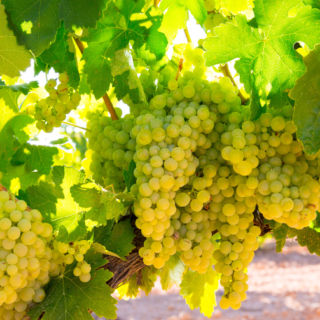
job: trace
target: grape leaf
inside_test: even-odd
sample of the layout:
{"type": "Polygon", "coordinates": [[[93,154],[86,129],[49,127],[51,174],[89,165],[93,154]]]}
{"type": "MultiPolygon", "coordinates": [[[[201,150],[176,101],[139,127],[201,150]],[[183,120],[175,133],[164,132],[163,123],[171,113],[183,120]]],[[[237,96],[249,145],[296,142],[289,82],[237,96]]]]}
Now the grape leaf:
{"type": "Polygon", "coordinates": [[[301,4],[301,0],[284,1],[274,0],[256,0],[254,10],[255,18],[249,23],[244,15],[235,16],[235,24],[226,23],[215,29],[216,36],[207,39],[203,45],[207,52],[205,53],[206,65],[210,66],[240,58],[235,65],[236,70],[240,73],[241,82],[245,82],[246,91],[250,92],[252,88],[256,88],[255,92],[261,91],[261,97],[270,101],[270,108],[281,108],[288,102],[288,90],[292,88],[295,82],[305,71],[305,67],[301,58],[297,56],[293,46],[295,42],[301,41],[307,44],[310,49],[320,41],[320,30],[317,25],[320,18],[320,11],[307,6],[301,6],[294,17],[287,15],[290,9],[301,4]]]}
{"type": "Polygon", "coordinates": [[[303,3],[307,5],[310,5],[314,8],[320,9],[320,2],[317,0],[303,0],[303,3]]]}
{"type": "Polygon", "coordinates": [[[35,57],[34,60],[34,76],[39,75],[40,72],[45,72],[50,69],[50,66],[49,66],[41,61],[41,59],[37,57],[35,57]]]}
{"type": "Polygon", "coordinates": [[[320,232],[320,214],[317,210],[317,215],[316,219],[312,222],[312,229],[317,230],[315,231],[320,232]]]}
{"type": "Polygon", "coordinates": [[[146,296],[148,296],[154,286],[156,279],[157,281],[157,276],[156,272],[152,271],[155,269],[153,267],[153,269],[149,267],[144,267],[141,271],[142,276],[141,279],[141,285],[139,285],[140,289],[141,289],[145,292],[146,296]]]}
{"type": "Polygon", "coordinates": [[[105,226],[101,226],[94,229],[94,241],[96,245],[95,247],[96,251],[106,254],[110,254],[110,252],[115,254],[122,259],[125,260],[125,257],[134,249],[134,245],[131,244],[135,236],[133,230],[130,219],[128,219],[115,224],[111,232],[109,230],[110,228],[109,223],[105,226]]]}
{"type": "Polygon", "coordinates": [[[167,44],[167,40],[164,34],[158,31],[162,20],[162,16],[157,8],[152,7],[145,13],[139,13],[145,4],[145,0],[118,0],[109,5],[103,18],[98,21],[96,29],[89,29],[89,35],[83,39],[88,43],[88,47],[84,50],[83,59],[86,61],[84,71],[87,75],[87,81],[97,99],[103,96],[108,90],[113,79],[111,72],[111,60],[117,50],[126,48],[131,40],[134,40],[133,49],[139,48],[146,44],[148,50],[155,54],[157,59],[161,59],[165,54],[167,44]]]}
{"type": "Polygon", "coordinates": [[[83,239],[88,231],[85,222],[85,213],[91,209],[90,206],[81,207],[77,202],[75,202],[71,194],[71,186],[84,182],[85,176],[83,171],[78,171],[71,167],[54,166],[52,172],[52,178],[54,185],[47,183],[42,183],[38,186],[30,186],[27,190],[30,201],[30,207],[37,209],[41,212],[44,218],[44,221],[50,222],[55,232],[59,231],[59,235],[58,240],[65,243],[78,240],[83,239]]]}
{"type": "Polygon", "coordinates": [[[88,310],[92,310],[99,317],[104,317],[110,319],[116,319],[116,305],[117,301],[111,295],[113,291],[106,283],[114,275],[108,270],[101,268],[108,261],[102,258],[102,254],[94,252],[92,247],[85,256],[85,260],[90,264],[92,268],[91,273],[92,277],[90,281],[86,283],[81,282],[78,277],[74,276],[73,271],[77,264],[76,260],[72,265],[68,265],[63,274],[55,278],[51,279],[46,289],[46,299],[37,305],[29,311],[28,315],[34,320],[38,319],[42,312],[45,312],[42,320],[54,320],[59,319],[68,320],[72,319],[93,320],[88,310]]]}
{"type": "Polygon", "coordinates": [[[25,164],[20,166],[13,166],[7,161],[5,166],[1,166],[1,172],[3,173],[3,177],[0,183],[5,186],[9,190],[16,195],[22,191],[26,194],[25,190],[32,185],[37,185],[42,174],[38,172],[30,172],[25,164]]]}
{"type": "MultiPolygon", "coordinates": [[[[3,99],[3,101],[14,113],[18,113],[19,111],[17,100],[21,94],[20,92],[15,92],[9,89],[2,88],[4,89],[0,90],[0,99],[3,99]]],[[[1,89],[1,85],[0,87],[1,89]]]]}
{"type": "MultiPolygon", "coordinates": [[[[5,7],[6,12],[8,15],[9,26],[14,32],[20,43],[25,45],[27,49],[32,51],[38,57],[49,45],[51,41],[53,41],[60,23],[58,14],[59,14],[59,0],[44,1],[24,0],[23,1],[17,0],[2,0],[2,3],[5,7]]],[[[17,57],[14,61],[18,61],[17,57]]]]}
{"type": "Polygon", "coordinates": [[[290,93],[290,98],[295,99],[295,106],[293,120],[297,127],[297,138],[303,143],[305,152],[310,155],[316,153],[320,148],[320,118],[319,120],[320,107],[318,103],[320,98],[319,89],[320,91],[320,45],[317,45],[315,49],[308,54],[304,59],[305,64],[307,68],[307,72],[297,80],[295,85],[290,93]]]}
{"type": "Polygon", "coordinates": [[[304,228],[300,230],[294,229],[291,228],[288,233],[289,238],[297,237],[297,238],[299,245],[303,247],[306,246],[310,253],[312,254],[314,253],[320,256],[320,233],[313,229],[309,227],[304,228]]]}
{"type": "Polygon", "coordinates": [[[131,187],[134,183],[135,184],[136,179],[134,175],[134,169],[136,168],[136,164],[134,160],[131,160],[128,170],[124,169],[123,172],[124,179],[126,184],[127,189],[129,192],[131,187]]]}
{"type": "Polygon", "coordinates": [[[68,137],[64,137],[56,140],[51,141],[50,144],[55,145],[62,145],[69,142],[69,141],[68,137]]]}
{"type": "Polygon", "coordinates": [[[26,163],[31,171],[37,170],[39,172],[47,175],[51,172],[51,167],[54,163],[54,155],[57,155],[59,153],[56,147],[41,146],[26,144],[24,144],[17,150],[10,161],[12,165],[20,165],[26,163]]]}
{"type": "Polygon", "coordinates": [[[185,29],[188,18],[188,9],[199,24],[203,24],[207,17],[207,12],[204,7],[204,2],[200,0],[162,0],[160,4],[160,8],[164,14],[163,22],[159,31],[163,32],[167,37],[169,44],[171,44],[177,35],[179,29],[185,29]]]}
{"type": "Polygon", "coordinates": [[[181,260],[178,254],[174,254],[176,255],[170,256],[170,258],[165,264],[160,273],[160,280],[162,287],[162,289],[166,291],[170,289],[174,285],[179,286],[181,282],[182,278],[182,276],[186,268],[184,264],[181,260]]]}
{"type": "Polygon", "coordinates": [[[169,44],[172,44],[174,40],[178,33],[179,29],[183,29],[186,28],[186,24],[188,19],[188,9],[180,1],[176,1],[162,0],[160,4],[160,8],[164,14],[163,20],[159,31],[162,32],[166,35],[169,44]]]}
{"type": "MultiPolygon", "coordinates": [[[[7,21],[7,17],[4,6],[0,4],[0,67],[0,75],[4,74],[12,78],[20,75],[20,71],[24,71],[30,64],[30,60],[32,57],[29,51],[28,51],[22,46],[18,45],[17,40],[12,31],[8,28],[7,21]]],[[[1,3],[5,4],[6,0],[1,3]]]]}
{"type": "Polygon", "coordinates": [[[139,293],[139,287],[137,283],[137,273],[136,273],[132,275],[129,281],[124,284],[123,284],[117,288],[117,290],[120,299],[126,298],[130,298],[133,299],[137,297],[139,293]]]}
{"type": "Polygon", "coordinates": [[[220,4],[221,6],[221,8],[226,9],[232,13],[234,14],[238,14],[240,12],[246,11],[252,8],[254,0],[221,0],[220,4]]]}
{"type": "Polygon", "coordinates": [[[0,133],[0,158],[3,154],[3,159],[8,161],[12,156],[15,152],[18,145],[26,143],[29,139],[28,130],[28,126],[34,123],[35,120],[29,116],[25,115],[17,115],[10,119],[5,125],[0,133]]]}
{"type": "Polygon", "coordinates": [[[180,293],[184,298],[191,309],[193,310],[200,307],[200,312],[204,314],[207,317],[211,317],[216,303],[215,291],[217,291],[219,283],[218,280],[218,275],[213,269],[209,268],[207,272],[203,274],[200,274],[197,272],[189,270],[184,274],[183,279],[180,285],[180,293]]]}
{"type": "Polygon", "coordinates": [[[23,95],[27,95],[31,89],[38,88],[39,86],[37,81],[32,81],[28,83],[19,84],[11,85],[5,85],[5,83],[4,82],[0,80],[0,91],[9,89],[14,92],[19,92],[25,94],[23,95]]]}
{"type": "Polygon", "coordinates": [[[72,27],[76,26],[79,27],[90,27],[95,28],[96,22],[99,18],[101,13],[106,7],[106,4],[111,0],[81,0],[83,1],[75,0],[61,0],[60,5],[60,18],[65,21],[66,28],[72,31],[72,27]]]}
{"type": "Polygon", "coordinates": [[[74,53],[69,51],[68,35],[62,22],[61,25],[57,32],[55,42],[52,43],[49,48],[44,51],[39,57],[42,61],[47,64],[52,66],[57,73],[67,72],[69,77],[68,85],[76,89],[79,85],[80,77],[78,69],[77,62],[75,58],[74,53]]]}
{"type": "Polygon", "coordinates": [[[19,112],[19,110],[17,100],[21,93],[25,95],[27,95],[29,91],[33,89],[34,88],[38,88],[38,82],[36,81],[32,81],[29,83],[18,84],[12,85],[5,85],[5,83],[4,82],[0,80],[0,99],[3,99],[7,106],[8,106],[15,112],[19,112]]]}
{"type": "Polygon", "coordinates": [[[70,189],[71,194],[73,198],[80,206],[85,207],[95,207],[99,202],[101,195],[101,188],[99,188],[96,184],[88,182],[89,183],[80,183],[82,184],[73,185],[70,189]]]}
{"type": "Polygon", "coordinates": [[[273,234],[276,241],[276,251],[277,253],[282,252],[282,250],[286,242],[287,237],[289,229],[290,229],[288,225],[284,224],[282,224],[279,226],[277,226],[276,222],[272,220],[270,221],[268,221],[268,222],[270,226],[273,230],[273,234]]]}
{"type": "Polygon", "coordinates": [[[113,85],[115,89],[115,93],[119,101],[128,94],[129,94],[131,100],[135,103],[143,102],[148,103],[145,95],[144,90],[141,84],[133,63],[132,55],[127,49],[123,49],[115,52],[115,54],[112,60],[111,69],[114,80],[113,85]]]}

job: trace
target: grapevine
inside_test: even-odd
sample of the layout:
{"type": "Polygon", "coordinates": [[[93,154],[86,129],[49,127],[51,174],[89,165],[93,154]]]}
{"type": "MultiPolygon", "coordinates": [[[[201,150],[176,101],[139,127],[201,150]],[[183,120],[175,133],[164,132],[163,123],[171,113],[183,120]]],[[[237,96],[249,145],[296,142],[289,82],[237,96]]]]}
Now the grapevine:
{"type": "Polygon", "coordinates": [[[319,32],[320,11],[316,4],[307,5],[291,1],[276,5],[264,0],[252,2],[201,0],[190,0],[173,2],[136,0],[99,2],[92,6],[60,0],[50,8],[32,1],[3,0],[0,6],[0,46],[4,48],[0,68],[0,319],[91,318],[90,313],[109,319],[116,319],[116,301],[113,296],[135,298],[141,289],[148,295],[158,277],[164,291],[176,284],[191,309],[198,308],[207,317],[211,317],[214,308],[239,310],[247,297],[250,275],[248,268],[259,248],[259,238],[271,232],[276,240],[276,252],[281,252],[287,238],[294,238],[311,253],[320,254],[319,217],[320,197],[320,152],[318,114],[319,32]],[[195,47],[192,41],[197,34],[186,22],[191,14],[197,23],[193,26],[205,34],[195,47]],[[24,81],[31,59],[36,79],[45,74],[46,82],[24,81]],[[216,303],[213,291],[217,291],[219,283],[223,289],[222,298],[216,303]],[[182,34],[184,43],[174,46],[174,40],[182,34]]]}

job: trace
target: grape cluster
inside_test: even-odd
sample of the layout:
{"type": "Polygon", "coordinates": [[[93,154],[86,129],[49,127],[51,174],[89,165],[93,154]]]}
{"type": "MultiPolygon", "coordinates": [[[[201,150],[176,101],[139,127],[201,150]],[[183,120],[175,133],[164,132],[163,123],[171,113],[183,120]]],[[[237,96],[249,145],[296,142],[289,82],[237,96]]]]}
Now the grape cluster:
{"type": "MultiPolygon", "coordinates": [[[[136,183],[129,189],[136,197],[133,207],[136,218],[136,225],[147,239],[139,252],[145,264],[161,269],[173,254],[180,251],[180,258],[190,269],[201,274],[213,266],[221,276],[221,284],[224,288],[224,294],[220,302],[222,308],[238,309],[246,298],[248,276],[246,270],[258,247],[257,237],[261,234],[260,227],[254,225],[254,212],[258,209],[266,218],[285,223],[294,228],[302,228],[315,219],[320,193],[318,155],[308,156],[304,154],[301,143],[296,139],[296,128],[292,120],[293,108],[288,104],[281,110],[270,110],[255,121],[250,121],[250,105],[242,106],[238,88],[225,76],[210,82],[205,79],[209,71],[204,65],[203,50],[188,44],[183,54],[184,62],[179,78],[171,66],[167,66],[159,73],[144,69],[139,77],[146,91],[149,102],[148,110],[144,104],[134,104],[127,96],[124,100],[129,103],[132,114],[114,123],[98,115],[90,120],[88,127],[92,132],[88,133],[91,163],[90,168],[94,173],[95,179],[101,179],[115,184],[118,189],[122,169],[128,165],[127,157],[134,160],[137,166],[134,172],[136,183]],[[111,180],[107,169],[115,167],[120,168],[111,180]],[[114,156],[117,149],[121,149],[121,157],[114,156]],[[217,238],[211,236],[217,232],[217,238]],[[131,126],[123,127],[128,122],[131,126]]],[[[214,1],[206,1],[207,11],[213,12],[214,1]]]]}
{"type": "Polygon", "coordinates": [[[91,266],[84,260],[84,256],[92,245],[85,240],[81,240],[70,243],[66,243],[55,241],[53,243],[52,258],[51,263],[50,276],[52,277],[61,274],[66,265],[72,264],[75,260],[78,262],[76,267],[73,272],[75,276],[79,277],[80,281],[84,283],[90,281],[91,277],[90,270],[91,272],[91,266]]]}
{"type": "Polygon", "coordinates": [[[207,17],[204,23],[204,26],[207,31],[209,36],[214,34],[214,28],[218,26],[226,21],[226,19],[222,14],[218,12],[219,8],[219,3],[217,3],[213,0],[204,0],[204,5],[205,9],[208,13],[207,17]]]}
{"type": "Polygon", "coordinates": [[[0,314],[2,318],[7,320],[14,319],[22,319],[26,314],[28,309],[36,303],[43,301],[45,297],[44,286],[50,281],[50,275],[52,252],[49,246],[52,236],[52,225],[41,222],[42,218],[41,213],[37,210],[29,210],[25,201],[21,200],[17,201],[6,191],[0,191],[0,294],[0,314]]]}
{"type": "MultiPolygon", "coordinates": [[[[86,131],[86,136],[89,140],[88,145],[89,149],[86,153],[86,159],[82,162],[82,166],[88,171],[92,172],[94,180],[104,186],[108,186],[113,185],[115,191],[123,191],[125,187],[122,174],[123,170],[127,168],[133,158],[136,145],[136,141],[130,133],[134,125],[133,123],[132,116],[128,115],[118,120],[112,121],[110,117],[102,116],[99,112],[91,115],[90,119],[87,124],[87,128],[91,131],[86,131]]],[[[119,117],[121,117],[121,109],[116,108],[119,117]]]]}
{"type": "Polygon", "coordinates": [[[27,114],[32,115],[37,121],[36,125],[38,129],[48,133],[52,132],[54,127],[60,127],[62,121],[66,120],[66,114],[70,113],[72,110],[76,109],[80,102],[81,98],[80,94],[78,92],[70,93],[68,85],[69,77],[67,73],[63,73],[59,75],[60,84],[57,87],[57,83],[55,79],[50,79],[45,86],[45,88],[50,95],[45,99],[37,99],[36,103],[27,105],[25,110],[27,114]]]}

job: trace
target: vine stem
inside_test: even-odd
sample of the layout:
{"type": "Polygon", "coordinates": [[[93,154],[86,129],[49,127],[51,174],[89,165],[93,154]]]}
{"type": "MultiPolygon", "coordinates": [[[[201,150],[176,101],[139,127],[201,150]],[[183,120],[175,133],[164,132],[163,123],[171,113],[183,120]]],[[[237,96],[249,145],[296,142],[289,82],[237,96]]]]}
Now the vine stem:
{"type": "Polygon", "coordinates": [[[183,68],[183,60],[184,62],[183,58],[180,58],[178,68],[178,70],[176,74],[175,80],[178,80],[180,73],[183,68]]]}
{"type": "Polygon", "coordinates": [[[189,32],[187,28],[185,28],[184,31],[185,35],[187,39],[188,43],[192,43],[192,42],[189,32]]]}
{"type": "MultiPolygon", "coordinates": [[[[230,71],[228,64],[227,63],[224,65],[220,65],[220,68],[224,76],[225,76],[231,79],[233,85],[237,87],[237,85],[230,71]]],[[[248,101],[247,100],[242,94],[239,89],[239,96],[243,105],[244,104],[248,101]]]]}
{"type": "MultiPolygon", "coordinates": [[[[116,113],[112,103],[107,93],[103,96],[103,99],[110,115],[112,120],[118,120],[118,117],[116,113]]],[[[79,49],[82,54],[83,54],[85,48],[84,45],[81,40],[77,38],[73,38],[79,49]]]]}
{"type": "Polygon", "coordinates": [[[91,130],[84,127],[79,126],[72,123],[66,122],[67,121],[63,121],[61,122],[67,125],[82,129],[88,131],[92,132],[91,131],[91,130]]]}

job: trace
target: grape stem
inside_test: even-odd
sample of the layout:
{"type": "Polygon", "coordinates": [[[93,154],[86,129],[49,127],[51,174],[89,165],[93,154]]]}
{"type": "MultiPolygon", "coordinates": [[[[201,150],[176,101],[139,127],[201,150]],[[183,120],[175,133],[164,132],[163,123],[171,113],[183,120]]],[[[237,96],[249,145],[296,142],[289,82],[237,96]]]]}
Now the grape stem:
{"type": "Polygon", "coordinates": [[[188,43],[192,43],[192,42],[189,32],[187,28],[185,28],[184,31],[185,35],[187,39],[188,43]]]}
{"type": "MultiPolygon", "coordinates": [[[[118,117],[116,113],[112,103],[107,93],[102,97],[104,101],[110,115],[112,120],[118,120],[118,117]]],[[[74,40],[78,47],[81,53],[83,54],[85,48],[84,45],[80,39],[76,38],[74,38],[74,40]]]]}
{"type": "MultiPolygon", "coordinates": [[[[230,71],[228,64],[227,63],[223,65],[220,65],[220,68],[224,76],[230,78],[234,86],[237,87],[237,85],[230,71]]],[[[247,100],[242,94],[240,90],[239,91],[239,96],[241,100],[242,104],[246,104],[247,100]]]]}
{"type": "Polygon", "coordinates": [[[183,58],[180,58],[178,68],[178,70],[176,74],[175,80],[177,81],[179,77],[180,73],[183,68],[183,60],[184,62],[183,58]]]}
{"type": "Polygon", "coordinates": [[[91,131],[91,130],[84,127],[79,126],[65,121],[63,121],[61,122],[67,125],[82,129],[88,131],[92,132],[91,131]]]}

